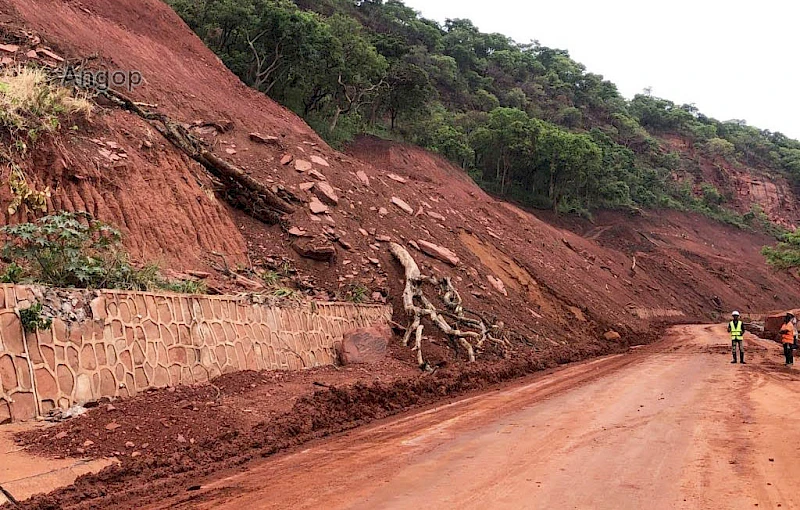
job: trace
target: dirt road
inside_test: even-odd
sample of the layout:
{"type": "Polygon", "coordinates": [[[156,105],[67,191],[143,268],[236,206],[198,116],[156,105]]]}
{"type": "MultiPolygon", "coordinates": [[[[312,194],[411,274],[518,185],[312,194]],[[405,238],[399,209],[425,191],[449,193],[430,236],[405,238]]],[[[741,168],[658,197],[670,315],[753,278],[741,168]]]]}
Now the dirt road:
{"type": "Polygon", "coordinates": [[[579,509],[702,508],[800,508],[800,497],[795,482],[800,475],[799,446],[788,434],[800,430],[795,397],[800,389],[800,373],[782,366],[779,345],[747,336],[748,365],[732,365],[723,326],[684,326],[672,330],[667,340],[632,353],[580,364],[503,389],[422,412],[413,413],[313,445],[304,450],[251,464],[246,471],[205,482],[201,489],[161,503],[159,507],[233,509],[256,508],[296,509],[515,508],[579,509]]]}

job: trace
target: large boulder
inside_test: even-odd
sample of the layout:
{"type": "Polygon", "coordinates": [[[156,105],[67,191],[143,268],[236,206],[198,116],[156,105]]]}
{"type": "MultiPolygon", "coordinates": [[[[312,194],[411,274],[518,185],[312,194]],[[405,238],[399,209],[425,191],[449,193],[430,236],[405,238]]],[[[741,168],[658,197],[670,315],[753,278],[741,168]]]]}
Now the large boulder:
{"type": "Polygon", "coordinates": [[[345,333],[343,338],[341,350],[341,360],[343,364],[366,363],[370,363],[379,361],[386,357],[389,342],[392,336],[392,332],[388,325],[383,324],[381,325],[374,325],[368,328],[360,328],[351,330],[345,333]]]}

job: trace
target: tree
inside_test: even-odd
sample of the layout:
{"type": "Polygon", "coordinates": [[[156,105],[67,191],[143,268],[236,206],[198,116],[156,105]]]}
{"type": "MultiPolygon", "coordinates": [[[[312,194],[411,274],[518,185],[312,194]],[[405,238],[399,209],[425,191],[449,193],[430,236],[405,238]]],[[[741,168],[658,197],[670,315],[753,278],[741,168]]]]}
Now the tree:
{"type": "Polygon", "coordinates": [[[734,156],[735,152],[735,146],[730,142],[724,139],[716,137],[709,140],[704,146],[704,150],[709,156],[714,157],[730,158],[734,156]]]}
{"type": "Polygon", "coordinates": [[[524,173],[529,169],[536,146],[538,131],[538,122],[529,118],[525,112],[512,108],[496,108],[490,112],[487,124],[475,130],[471,135],[470,142],[476,153],[476,165],[483,170],[484,178],[494,172],[494,181],[499,184],[499,191],[501,195],[506,193],[513,173],[524,173]]]}
{"type": "Polygon", "coordinates": [[[394,130],[399,116],[404,113],[411,114],[423,109],[435,92],[428,75],[422,68],[412,63],[396,60],[391,63],[387,76],[387,107],[390,117],[390,129],[394,130]]]}
{"type": "Polygon", "coordinates": [[[330,125],[330,131],[334,131],[341,115],[356,111],[364,105],[372,103],[379,94],[387,85],[385,78],[388,65],[385,58],[377,52],[362,34],[362,27],[354,19],[337,14],[329,19],[328,23],[341,48],[341,59],[338,63],[336,81],[332,92],[334,113],[330,125]]]}
{"type": "Polygon", "coordinates": [[[579,202],[582,200],[588,202],[590,190],[588,185],[593,174],[599,170],[602,162],[602,152],[589,136],[584,134],[576,135],[552,125],[543,130],[540,142],[540,156],[548,169],[549,183],[549,196],[554,212],[558,212],[563,200],[567,198],[572,198],[579,202]]]}

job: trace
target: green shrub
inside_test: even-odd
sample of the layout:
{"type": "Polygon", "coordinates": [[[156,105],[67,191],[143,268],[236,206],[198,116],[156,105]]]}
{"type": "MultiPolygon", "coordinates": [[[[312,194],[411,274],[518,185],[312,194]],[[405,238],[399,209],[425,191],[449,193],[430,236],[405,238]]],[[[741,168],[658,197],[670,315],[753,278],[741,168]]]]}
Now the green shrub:
{"type": "Polygon", "coordinates": [[[0,276],[0,283],[6,283],[15,284],[19,283],[22,279],[24,275],[24,271],[22,267],[12,261],[6,268],[0,276]]]}
{"type": "Polygon", "coordinates": [[[262,272],[260,276],[264,282],[267,287],[275,287],[281,279],[281,275],[277,272],[273,270],[262,272]]]}
{"type": "Polygon", "coordinates": [[[48,317],[43,317],[41,313],[42,311],[42,305],[38,301],[26,309],[20,309],[19,314],[23,327],[26,332],[34,332],[40,329],[46,330],[50,328],[52,323],[52,319],[48,317]]]}
{"type": "Polygon", "coordinates": [[[121,232],[85,213],[60,212],[40,219],[35,222],[6,226],[0,230],[6,237],[6,242],[2,250],[3,258],[11,262],[0,277],[3,283],[19,283],[25,281],[57,287],[106,288],[143,291],[160,289],[183,293],[203,293],[207,291],[205,283],[188,280],[171,281],[160,276],[158,265],[150,264],[138,269],[132,265],[126,252],[121,248],[121,232]]]}
{"type": "Polygon", "coordinates": [[[367,301],[370,291],[368,288],[361,284],[355,284],[350,286],[350,288],[347,294],[347,300],[354,303],[362,303],[367,301]]]}

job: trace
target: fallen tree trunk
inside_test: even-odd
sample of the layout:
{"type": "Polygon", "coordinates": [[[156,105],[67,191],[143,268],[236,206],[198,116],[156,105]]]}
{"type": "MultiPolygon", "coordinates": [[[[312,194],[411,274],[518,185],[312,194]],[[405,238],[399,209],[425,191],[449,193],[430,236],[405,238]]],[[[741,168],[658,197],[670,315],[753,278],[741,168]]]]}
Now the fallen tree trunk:
{"type": "Polygon", "coordinates": [[[186,128],[170,119],[165,115],[147,110],[124,95],[111,89],[98,92],[120,107],[137,115],[148,122],[178,149],[199,163],[223,184],[225,200],[259,220],[271,224],[278,223],[283,215],[292,213],[295,209],[290,203],[279,196],[268,187],[245,173],[242,169],[226,161],[207,149],[204,142],[193,136],[186,128]]]}

